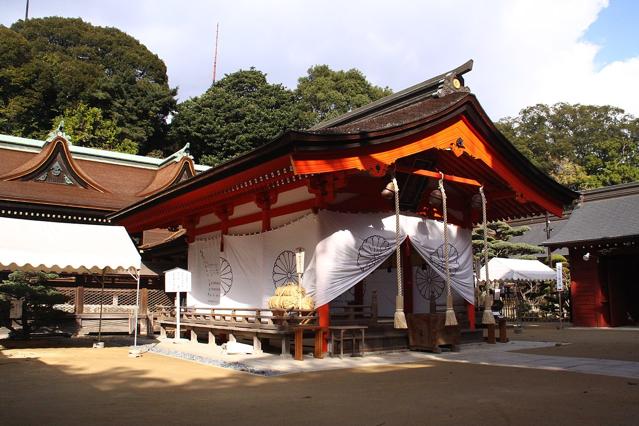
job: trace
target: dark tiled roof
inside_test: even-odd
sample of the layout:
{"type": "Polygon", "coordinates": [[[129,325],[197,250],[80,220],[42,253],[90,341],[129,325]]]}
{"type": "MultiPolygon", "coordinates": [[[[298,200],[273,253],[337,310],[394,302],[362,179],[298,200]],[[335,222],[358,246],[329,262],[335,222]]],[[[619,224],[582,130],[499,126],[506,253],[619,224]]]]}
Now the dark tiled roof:
{"type": "Polygon", "coordinates": [[[464,79],[463,75],[472,70],[473,66],[473,60],[470,60],[454,69],[431,78],[425,81],[378,100],[337,117],[326,120],[312,127],[311,131],[341,126],[354,122],[363,118],[370,118],[402,108],[425,99],[429,99],[435,97],[441,97],[448,93],[461,90],[466,91],[470,90],[463,86],[464,79]],[[453,87],[453,80],[456,79],[460,82],[462,87],[453,87]]]}
{"type": "MultiPolygon", "coordinates": [[[[519,243],[526,243],[540,246],[547,241],[545,222],[545,218],[541,218],[541,221],[537,221],[529,223],[510,223],[510,225],[514,227],[521,226],[526,226],[531,229],[522,235],[512,237],[510,242],[519,243]]],[[[551,238],[558,234],[568,222],[568,218],[564,218],[551,220],[550,227],[550,234],[551,238]]],[[[567,249],[553,252],[559,254],[568,254],[567,249]]],[[[540,256],[545,256],[544,254],[540,254],[540,256]]]]}
{"type": "Polygon", "coordinates": [[[556,246],[582,242],[615,239],[639,236],[639,183],[637,183],[637,192],[613,198],[602,198],[584,202],[573,210],[567,223],[558,234],[552,237],[544,245],[556,246]]]}
{"type": "Polygon", "coordinates": [[[411,105],[403,107],[402,109],[392,111],[372,117],[364,117],[344,125],[314,131],[317,133],[326,134],[336,134],[357,133],[369,131],[387,129],[408,124],[433,115],[439,112],[443,111],[461,101],[467,96],[469,96],[469,92],[459,92],[447,95],[440,98],[431,98],[423,100],[411,105]]]}

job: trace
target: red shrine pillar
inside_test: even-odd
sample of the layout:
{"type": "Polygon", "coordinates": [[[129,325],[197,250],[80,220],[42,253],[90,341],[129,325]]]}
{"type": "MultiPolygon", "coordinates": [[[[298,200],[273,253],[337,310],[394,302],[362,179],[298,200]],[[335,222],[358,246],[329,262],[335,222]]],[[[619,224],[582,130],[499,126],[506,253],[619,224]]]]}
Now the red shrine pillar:
{"type": "Polygon", "coordinates": [[[413,313],[413,270],[411,262],[412,247],[408,238],[406,238],[401,246],[402,268],[404,304],[404,311],[407,315],[413,313]]]}
{"type": "Polygon", "coordinates": [[[467,314],[469,322],[469,326],[470,330],[475,330],[476,328],[475,307],[476,306],[467,302],[466,301],[467,314]]]}
{"type": "Polygon", "coordinates": [[[330,325],[330,303],[327,303],[317,308],[317,312],[319,319],[319,326],[322,327],[324,332],[322,348],[322,352],[328,352],[328,328],[330,325]]]}

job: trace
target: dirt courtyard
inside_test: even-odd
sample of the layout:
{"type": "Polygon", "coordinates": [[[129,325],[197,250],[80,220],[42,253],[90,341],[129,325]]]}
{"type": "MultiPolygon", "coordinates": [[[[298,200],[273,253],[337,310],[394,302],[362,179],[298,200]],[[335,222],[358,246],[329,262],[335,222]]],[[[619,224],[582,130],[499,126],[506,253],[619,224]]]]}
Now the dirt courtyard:
{"type": "MultiPolygon", "coordinates": [[[[2,425],[142,424],[289,425],[359,425],[456,424],[525,425],[530,424],[635,425],[639,416],[639,384],[637,380],[585,374],[433,361],[388,366],[316,372],[272,377],[261,377],[148,353],[137,359],[127,358],[127,348],[39,347],[35,342],[29,345],[0,351],[0,373],[3,383],[1,397],[2,425]]],[[[588,339],[595,348],[609,346],[613,337],[610,331],[599,330],[588,337],[573,330],[561,335],[559,341],[588,339]],[[592,343],[601,335],[605,336],[600,343],[592,343]]],[[[623,331],[615,334],[619,343],[629,341],[628,350],[639,344],[639,331],[623,331]]],[[[556,336],[553,331],[526,331],[516,338],[547,340],[556,336]]],[[[571,345],[544,349],[556,352],[571,345]]],[[[608,355],[616,352],[609,347],[608,355]]]]}

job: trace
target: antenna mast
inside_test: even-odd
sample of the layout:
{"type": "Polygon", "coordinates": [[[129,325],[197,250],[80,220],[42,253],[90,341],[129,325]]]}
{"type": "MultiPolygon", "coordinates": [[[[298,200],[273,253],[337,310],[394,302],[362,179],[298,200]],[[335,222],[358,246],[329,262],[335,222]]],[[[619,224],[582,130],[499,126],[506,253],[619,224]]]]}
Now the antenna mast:
{"type": "Polygon", "coordinates": [[[214,54],[213,69],[213,84],[215,84],[216,80],[217,57],[218,55],[218,46],[219,26],[219,21],[216,26],[215,50],[214,54]]]}

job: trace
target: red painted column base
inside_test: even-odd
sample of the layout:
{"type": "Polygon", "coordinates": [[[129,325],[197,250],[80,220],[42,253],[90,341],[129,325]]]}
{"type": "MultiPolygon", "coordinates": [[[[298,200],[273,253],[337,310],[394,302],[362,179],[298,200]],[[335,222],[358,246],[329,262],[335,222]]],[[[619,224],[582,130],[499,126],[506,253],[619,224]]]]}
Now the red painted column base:
{"type": "Polygon", "coordinates": [[[317,311],[319,319],[319,324],[324,330],[323,336],[322,351],[324,353],[328,351],[328,328],[330,325],[330,309],[329,302],[317,308],[317,311]]]}
{"type": "Polygon", "coordinates": [[[475,307],[474,305],[467,302],[466,302],[468,321],[469,319],[469,326],[470,330],[475,330],[476,328],[475,307]]]}

